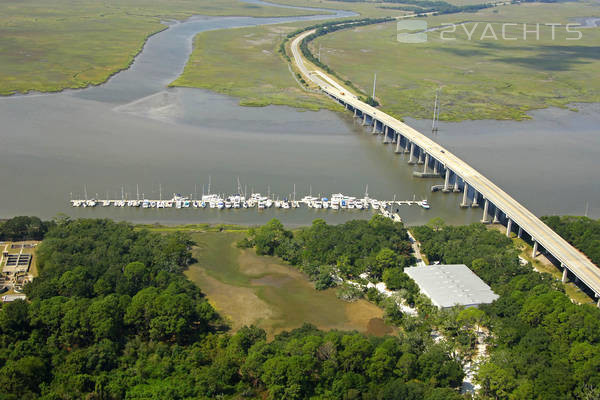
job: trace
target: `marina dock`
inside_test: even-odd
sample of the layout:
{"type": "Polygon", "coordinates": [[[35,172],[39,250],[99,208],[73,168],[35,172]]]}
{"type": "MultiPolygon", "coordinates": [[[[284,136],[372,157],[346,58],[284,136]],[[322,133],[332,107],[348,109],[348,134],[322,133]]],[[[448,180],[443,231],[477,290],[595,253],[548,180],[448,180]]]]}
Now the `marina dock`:
{"type": "Polygon", "coordinates": [[[71,199],[70,203],[72,207],[90,208],[99,207],[115,207],[122,208],[126,207],[148,209],[164,209],[168,208],[183,209],[193,208],[200,209],[209,208],[221,210],[240,209],[254,209],[261,210],[273,208],[284,209],[296,209],[302,207],[318,209],[328,209],[334,211],[351,210],[366,211],[370,210],[378,211],[386,217],[398,222],[402,221],[395,206],[418,206],[429,210],[429,204],[426,199],[422,200],[380,200],[368,197],[367,193],[363,198],[348,196],[341,193],[333,194],[329,197],[304,196],[301,200],[295,200],[295,196],[291,199],[270,194],[266,197],[258,193],[253,193],[249,196],[239,194],[227,195],[211,194],[203,195],[198,199],[177,194],[168,200],[137,199],[133,200],[125,199],[71,199]]]}

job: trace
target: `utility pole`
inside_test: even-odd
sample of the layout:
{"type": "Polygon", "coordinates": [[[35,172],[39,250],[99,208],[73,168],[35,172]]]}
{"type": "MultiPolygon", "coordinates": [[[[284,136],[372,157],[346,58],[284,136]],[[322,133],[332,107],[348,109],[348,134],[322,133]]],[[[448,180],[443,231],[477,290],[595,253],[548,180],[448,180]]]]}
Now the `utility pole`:
{"type": "Polygon", "coordinates": [[[372,98],[373,100],[375,99],[376,85],[376,73],[374,73],[374,77],[373,88],[372,98]]]}
{"type": "Polygon", "coordinates": [[[439,89],[440,88],[436,89],[436,94],[434,104],[434,108],[432,122],[432,133],[436,133],[438,131],[439,111],[440,107],[439,106],[439,89]]]}
{"type": "Polygon", "coordinates": [[[319,44],[318,59],[319,62],[321,62],[321,44],[319,44]]]}

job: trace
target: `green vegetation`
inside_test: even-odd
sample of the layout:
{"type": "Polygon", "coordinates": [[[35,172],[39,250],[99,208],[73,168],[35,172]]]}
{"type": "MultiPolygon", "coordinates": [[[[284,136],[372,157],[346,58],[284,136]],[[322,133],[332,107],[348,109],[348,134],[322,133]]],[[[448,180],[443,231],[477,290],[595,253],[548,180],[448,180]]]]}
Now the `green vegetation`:
{"type": "Polygon", "coordinates": [[[309,325],[284,333],[267,342],[265,331],[256,327],[243,327],[231,335],[219,331],[220,320],[197,287],[183,277],[182,270],[191,260],[189,235],[178,233],[162,235],[105,220],[65,220],[50,229],[39,249],[41,276],[25,288],[31,302],[18,301],[1,305],[0,314],[0,383],[3,399],[190,399],[194,398],[315,399],[462,399],[456,391],[463,378],[462,367],[443,344],[435,344],[428,335],[413,330],[396,337],[378,338],[338,331],[322,332],[309,325]]]}
{"type": "MultiPolygon", "coordinates": [[[[406,11],[412,13],[423,14],[433,12],[440,14],[446,14],[462,12],[472,12],[486,8],[493,7],[494,5],[490,3],[478,4],[470,4],[458,5],[439,0],[383,0],[384,3],[391,3],[402,4],[399,6],[383,6],[380,8],[406,11]]],[[[335,1],[354,2],[364,1],[365,0],[337,0],[335,1]]]]}
{"type": "Polygon", "coordinates": [[[594,220],[587,217],[569,216],[557,217],[559,216],[544,216],[541,220],[566,240],[589,257],[592,262],[600,267],[600,220],[594,220]]]}
{"type": "Polygon", "coordinates": [[[297,267],[315,281],[318,289],[325,288],[333,285],[331,278],[332,272],[345,279],[356,279],[363,273],[368,272],[373,279],[380,279],[386,268],[409,266],[412,262],[411,247],[406,231],[403,226],[379,215],[375,215],[369,220],[355,220],[339,225],[329,225],[319,218],[309,227],[300,229],[294,234],[286,230],[280,222],[275,219],[261,227],[249,230],[248,237],[238,243],[242,247],[255,247],[257,254],[275,255],[297,267]]]}
{"type": "Polygon", "coordinates": [[[19,92],[24,93],[32,90],[46,92],[59,91],[65,88],[79,88],[104,82],[112,75],[129,66],[141,49],[148,36],[166,28],[162,21],[172,19],[182,20],[196,14],[211,15],[285,16],[313,14],[306,11],[253,5],[236,0],[133,0],[96,2],[89,0],[75,2],[60,0],[51,2],[36,0],[0,2],[0,52],[2,59],[0,66],[0,96],[19,92]]]}
{"type": "Polygon", "coordinates": [[[273,257],[256,255],[253,251],[239,249],[234,244],[246,235],[230,232],[205,232],[192,235],[192,239],[197,243],[193,250],[193,256],[197,261],[189,267],[185,273],[188,278],[202,288],[211,303],[229,322],[233,330],[237,331],[245,325],[254,325],[265,330],[269,339],[281,332],[301,327],[305,323],[310,323],[321,329],[355,330],[381,336],[392,331],[391,327],[382,324],[383,312],[374,305],[362,300],[349,304],[337,298],[334,290],[315,291],[313,286],[304,275],[273,257]]]}
{"type": "Polygon", "coordinates": [[[21,216],[14,217],[5,221],[0,221],[0,241],[10,241],[33,240],[41,240],[47,232],[49,228],[53,226],[54,222],[42,221],[37,217],[21,216]]]}
{"type": "Polygon", "coordinates": [[[467,13],[426,17],[429,27],[468,21],[465,26],[459,25],[454,33],[446,33],[445,37],[457,40],[442,40],[440,31],[428,32],[428,42],[413,44],[399,43],[396,38],[398,33],[395,23],[375,25],[340,31],[316,38],[309,48],[314,55],[321,46],[321,61],[338,74],[342,80],[350,80],[363,92],[371,92],[374,71],[378,74],[377,100],[382,104],[382,109],[399,118],[405,116],[431,118],[436,88],[441,87],[441,108],[440,119],[451,121],[470,119],[525,119],[529,110],[552,106],[565,107],[574,102],[600,102],[600,82],[595,78],[600,65],[598,46],[600,35],[600,28],[582,29],[582,40],[565,40],[578,35],[566,33],[565,26],[574,17],[598,15],[598,9],[587,3],[573,3],[508,5],[467,13]],[[539,21],[551,21],[564,24],[558,28],[553,41],[551,27],[541,24],[540,29],[540,40],[535,40],[535,34],[529,33],[529,40],[523,40],[523,23],[529,23],[528,30],[533,30],[539,21]],[[519,25],[506,27],[506,35],[517,40],[502,40],[502,23],[515,23],[519,25]],[[499,40],[490,39],[492,29],[499,40]],[[470,41],[464,28],[473,33],[470,41]],[[484,32],[489,38],[480,39],[484,32]]]}
{"type": "Polygon", "coordinates": [[[600,382],[600,310],[593,306],[573,304],[564,293],[562,285],[549,275],[535,272],[529,267],[520,266],[517,257],[518,252],[510,240],[495,230],[489,230],[478,223],[468,226],[456,227],[446,226],[437,230],[427,227],[416,227],[412,231],[431,260],[438,260],[444,263],[465,263],[499,294],[500,298],[491,305],[482,307],[487,316],[477,318],[485,321],[494,334],[489,358],[480,368],[477,378],[482,387],[480,394],[484,399],[515,399],[520,398],[555,399],[571,398],[576,399],[593,398],[597,396],[600,382]]]}
{"type": "Polygon", "coordinates": [[[193,87],[202,88],[240,98],[240,104],[247,106],[285,105],[312,110],[317,110],[322,108],[335,109],[340,108],[336,104],[318,94],[310,92],[301,86],[290,70],[278,52],[283,37],[308,23],[279,25],[202,32],[194,38],[194,49],[181,76],[171,83],[171,86],[193,87]]]}

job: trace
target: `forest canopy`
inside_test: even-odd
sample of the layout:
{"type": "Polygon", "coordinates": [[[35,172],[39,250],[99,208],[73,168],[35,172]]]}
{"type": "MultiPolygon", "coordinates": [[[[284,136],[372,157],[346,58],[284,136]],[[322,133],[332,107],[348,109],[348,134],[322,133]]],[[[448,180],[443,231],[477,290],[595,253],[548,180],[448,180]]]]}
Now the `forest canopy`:
{"type": "MultiPolygon", "coordinates": [[[[268,343],[265,332],[255,327],[244,327],[234,334],[227,333],[222,322],[199,289],[181,274],[191,260],[189,235],[180,233],[161,235],[111,220],[62,220],[48,232],[38,250],[39,277],[25,288],[29,301],[16,301],[2,305],[0,312],[0,399],[201,399],[224,398],[312,399],[461,399],[458,390],[464,376],[460,362],[441,344],[414,332],[386,338],[376,338],[353,332],[322,332],[311,326],[280,334],[268,343]]],[[[380,230],[390,233],[388,241],[361,248],[352,256],[354,261],[369,257],[380,248],[402,243],[406,231],[375,220],[358,224],[348,232],[363,232],[350,243],[356,243],[371,232],[380,230]]],[[[270,241],[282,244],[291,238],[286,231],[272,223],[270,241]]],[[[327,254],[306,254],[307,260],[337,260],[335,247],[328,246],[327,254]]],[[[328,229],[317,223],[314,231],[328,229]]],[[[276,251],[265,243],[264,251],[276,251]]]]}

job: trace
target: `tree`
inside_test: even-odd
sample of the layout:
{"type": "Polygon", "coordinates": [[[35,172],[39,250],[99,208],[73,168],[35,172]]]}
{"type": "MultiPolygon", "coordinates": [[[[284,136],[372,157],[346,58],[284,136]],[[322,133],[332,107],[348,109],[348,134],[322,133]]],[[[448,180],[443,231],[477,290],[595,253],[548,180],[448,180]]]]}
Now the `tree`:
{"type": "Polygon", "coordinates": [[[398,256],[395,252],[388,248],[382,248],[375,257],[375,262],[371,269],[371,275],[379,280],[381,278],[383,271],[389,268],[393,268],[398,266],[399,260],[398,256]]]}

